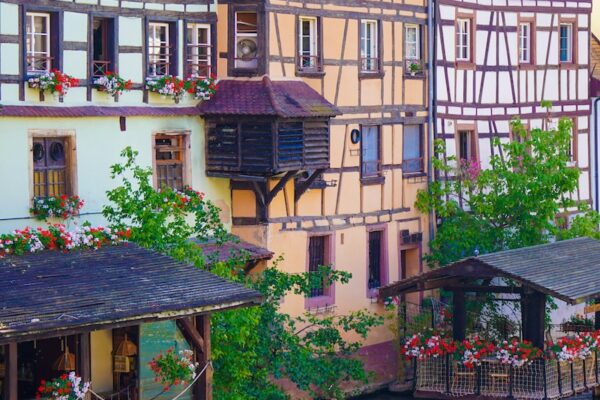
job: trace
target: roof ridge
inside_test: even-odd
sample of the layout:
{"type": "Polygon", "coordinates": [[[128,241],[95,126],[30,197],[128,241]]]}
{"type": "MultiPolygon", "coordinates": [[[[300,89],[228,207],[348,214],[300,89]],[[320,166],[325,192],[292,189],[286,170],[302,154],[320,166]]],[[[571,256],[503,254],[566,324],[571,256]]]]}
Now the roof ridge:
{"type": "Polygon", "coordinates": [[[285,117],[285,115],[276,102],[274,97],[275,95],[273,91],[273,84],[268,75],[264,75],[262,81],[267,91],[272,108],[275,110],[276,114],[281,117],[285,117]]]}
{"type": "Polygon", "coordinates": [[[483,257],[496,255],[500,253],[504,253],[514,252],[522,250],[527,249],[527,250],[540,248],[558,244],[559,243],[564,243],[576,241],[587,240],[597,240],[590,237],[584,236],[579,237],[551,242],[530,246],[522,247],[511,249],[501,250],[496,252],[488,253],[476,256],[467,257],[466,259],[479,259],[483,257]]]}

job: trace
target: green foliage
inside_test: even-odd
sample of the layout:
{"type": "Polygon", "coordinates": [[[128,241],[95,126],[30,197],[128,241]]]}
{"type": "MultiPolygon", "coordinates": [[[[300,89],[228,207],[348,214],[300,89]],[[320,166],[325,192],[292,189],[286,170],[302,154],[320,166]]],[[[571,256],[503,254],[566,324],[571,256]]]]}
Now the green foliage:
{"type": "Polygon", "coordinates": [[[166,253],[177,259],[205,268],[209,261],[211,272],[255,289],[263,295],[264,301],[261,306],[231,310],[214,314],[212,320],[214,379],[215,398],[223,400],[246,399],[284,399],[288,397],[273,379],[285,378],[315,398],[343,398],[340,383],[344,381],[366,381],[368,377],[361,361],[354,356],[372,327],[382,324],[384,319],[361,310],[345,315],[315,315],[307,313],[297,318],[280,311],[280,305],[287,294],[308,295],[312,288],[319,287],[325,281],[345,285],[351,278],[351,274],[323,265],[318,273],[288,274],[277,269],[280,259],[260,273],[246,274],[244,270],[247,259],[244,253],[233,254],[227,262],[216,263],[206,260],[199,246],[188,240],[192,236],[202,241],[211,239],[221,243],[234,239],[227,233],[219,219],[219,209],[190,188],[180,192],[167,188],[156,190],[151,185],[152,170],[136,165],[136,151],[128,148],[123,151],[124,163],[112,166],[112,177],[121,181],[121,185],[107,193],[111,204],[104,208],[104,215],[112,225],[119,229],[131,227],[131,240],[145,247],[166,253]],[[345,339],[346,335],[359,339],[351,341],[345,339]]]}
{"type": "Polygon", "coordinates": [[[439,176],[457,178],[436,180],[428,190],[418,192],[416,207],[423,212],[434,211],[442,221],[435,238],[431,243],[431,255],[428,260],[432,266],[444,265],[475,253],[482,254],[507,249],[523,247],[544,243],[553,237],[564,238],[582,235],[598,235],[598,216],[577,203],[571,196],[577,189],[580,171],[570,165],[570,150],[572,122],[567,119],[560,119],[557,130],[545,131],[537,128],[528,133],[519,119],[512,121],[512,130],[516,140],[504,144],[496,137],[493,144],[498,150],[490,159],[490,168],[482,169],[474,162],[457,162],[456,157],[446,157],[443,142],[437,141],[435,147],[437,155],[433,162],[439,176]],[[563,232],[556,222],[561,211],[579,209],[587,212],[576,218],[571,229],[563,232]]]}

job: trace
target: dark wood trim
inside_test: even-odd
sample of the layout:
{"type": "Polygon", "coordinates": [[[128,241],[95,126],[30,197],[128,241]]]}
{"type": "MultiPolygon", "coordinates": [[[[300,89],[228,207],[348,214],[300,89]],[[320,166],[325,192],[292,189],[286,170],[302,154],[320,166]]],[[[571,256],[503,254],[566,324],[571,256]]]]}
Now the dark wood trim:
{"type": "Polygon", "coordinates": [[[88,43],[84,42],[70,41],[63,41],[63,50],[82,51],[88,51],[88,43]]]}
{"type": "Polygon", "coordinates": [[[201,334],[197,330],[190,318],[181,318],[176,320],[176,324],[182,334],[190,346],[201,352],[205,352],[205,342],[201,334]]]}
{"type": "Polygon", "coordinates": [[[305,180],[301,182],[296,183],[294,198],[295,203],[297,203],[305,192],[309,189],[311,185],[326,169],[317,169],[305,180]]]}
{"type": "MultiPolygon", "coordinates": [[[[337,11],[318,8],[313,9],[309,8],[302,8],[292,7],[288,5],[279,5],[269,4],[265,6],[266,12],[281,14],[285,14],[313,16],[320,16],[330,18],[353,20],[360,19],[376,19],[384,21],[406,22],[413,23],[420,23],[425,24],[427,19],[414,16],[417,12],[425,15],[426,11],[425,7],[414,6],[421,10],[413,13],[413,16],[407,16],[399,14],[376,14],[351,11],[337,11]]],[[[390,4],[381,2],[375,7],[379,8],[385,4],[390,4]]],[[[411,6],[403,4],[402,7],[409,7],[411,6]]],[[[355,2],[351,4],[355,7],[355,2]]]]}
{"type": "Polygon", "coordinates": [[[268,40],[266,30],[267,19],[264,5],[256,2],[239,4],[237,3],[228,3],[227,9],[228,27],[227,37],[228,49],[227,55],[228,63],[228,75],[234,77],[247,77],[258,76],[264,74],[266,70],[267,47],[266,44],[268,40]],[[257,68],[253,69],[235,68],[235,56],[236,52],[235,35],[236,30],[235,15],[238,12],[245,12],[257,12],[257,41],[258,45],[257,62],[257,68]]]}
{"type": "Polygon", "coordinates": [[[19,35],[0,34],[0,43],[9,43],[18,44],[19,42],[19,35]]]}
{"type": "Polygon", "coordinates": [[[4,398],[7,400],[18,400],[18,371],[17,348],[17,344],[15,341],[4,346],[5,356],[5,366],[4,389],[4,398]]]}
{"type": "Polygon", "coordinates": [[[283,176],[285,177],[281,178],[274,188],[270,191],[268,193],[265,200],[267,207],[277,195],[285,186],[289,180],[293,178],[299,171],[289,171],[283,176]]]}
{"type": "Polygon", "coordinates": [[[91,342],[90,333],[86,332],[78,335],[79,348],[77,349],[78,353],[77,361],[78,367],[78,372],[84,383],[85,382],[91,382],[91,342]]]}
{"type": "Polygon", "coordinates": [[[119,53],[143,53],[143,46],[118,46],[118,49],[119,53]]]}
{"type": "MultiPolygon", "coordinates": [[[[496,4],[492,5],[488,4],[471,3],[459,0],[439,0],[437,5],[446,5],[461,8],[482,11],[514,12],[516,13],[520,12],[541,13],[565,13],[586,14],[590,14],[592,8],[562,7],[555,7],[542,5],[530,6],[525,6],[521,5],[517,6],[505,6],[496,4]]],[[[578,3],[590,3],[583,1],[578,1],[578,3]]]]}
{"type": "MultiPolygon", "coordinates": [[[[211,318],[210,314],[200,316],[196,317],[196,328],[204,340],[204,349],[199,360],[200,368],[204,368],[207,363],[211,362],[211,318]]],[[[199,378],[198,387],[198,396],[204,400],[213,400],[213,392],[212,388],[213,384],[213,370],[212,366],[208,366],[203,375],[199,378]]]]}

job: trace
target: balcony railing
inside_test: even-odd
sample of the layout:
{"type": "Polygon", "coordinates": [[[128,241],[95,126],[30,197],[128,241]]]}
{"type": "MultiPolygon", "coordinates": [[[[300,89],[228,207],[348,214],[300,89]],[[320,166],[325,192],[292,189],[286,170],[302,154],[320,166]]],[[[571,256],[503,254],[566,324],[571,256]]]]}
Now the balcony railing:
{"type": "Polygon", "coordinates": [[[320,58],[318,55],[304,55],[300,54],[298,60],[298,71],[310,72],[321,71],[320,58]]]}
{"type": "Polygon", "coordinates": [[[204,62],[194,63],[193,60],[188,60],[186,68],[186,76],[209,77],[212,73],[212,67],[208,61],[204,62]]]}
{"type": "Polygon", "coordinates": [[[360,59],[360,64],[361,72],[364,73],[371,73],[378,72],[380,71],[379,58],[375,57],[364,57],[360,59]]]}
{"type": "Polygon", "coordinates": [[[94,60],[92,63],[92,77],[97,78],[102,76],[106,74],[107,71],[109,71],[110,63],[110,61],[106,61],[94,60]]]}
{"type": "Polygon", "coordinates": [[[52,68],[53,57],[42,55],[27,55],[26,57],[27,65],[27,69],[28,73],[33,73],[33,74],[46,72],[51,70],[52,68]]]}

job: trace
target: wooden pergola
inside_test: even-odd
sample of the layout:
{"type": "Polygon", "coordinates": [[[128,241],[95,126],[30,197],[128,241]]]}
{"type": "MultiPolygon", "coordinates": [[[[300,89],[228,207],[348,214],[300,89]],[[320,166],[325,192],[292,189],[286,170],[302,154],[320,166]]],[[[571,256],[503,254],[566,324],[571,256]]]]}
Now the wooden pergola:
{"type": "Polygon", "coordinates": [[[589,238],[577,238],[553,243],[505,251],[464,259],[444,267],[426,272],[389,285],[380,289],[379,297],[383,299],[391,296],[436,289],[445,289],[453,294],[453,339],[461,340],[465,338],[466,320],[465,293],[512,293],[520,295],[522,318],[522,328],[523,339],[530,340],[537,347],[544,348],[544,320],[546,300],[547,295],[560,299],[569,304],[576,304],[600,298],[600,241],[589,238]]]}
{"type": "MultiPolygon", "coordinates": [[[[96,250],[85,250],[66,253],[51,251],[0,258],[0,346],[4,346],[5,362],[4,400],[18,399],[17,373],[18,357],[17,344],[23,342],[76,335],[78,344],[77,371],[84,381],[91,380],[91,362],[90,331],[128,327],[151,322],[173,320],[194,352],[200,365],[206,365],[211,358],[210,313],[233,308],[260,304],[262,300],[260,293],[164,255],[130,244],[118,246],[109,246],[96,250]]],[[[208,368],[195,389],[194,399],[212,399],[212,371],[208,368]]]]}

